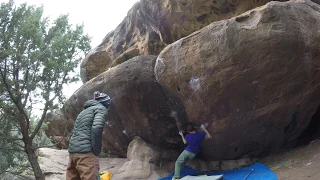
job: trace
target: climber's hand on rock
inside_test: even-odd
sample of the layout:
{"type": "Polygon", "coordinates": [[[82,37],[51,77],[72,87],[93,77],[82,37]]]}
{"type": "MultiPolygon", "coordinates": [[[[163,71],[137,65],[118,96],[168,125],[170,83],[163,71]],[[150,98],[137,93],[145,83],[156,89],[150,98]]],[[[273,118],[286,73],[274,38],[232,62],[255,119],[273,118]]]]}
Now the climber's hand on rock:
{"type": "Polygon", "coordinates": [[[183,132],[181,131],[179,131],[179,133],[182,137],[183,136],[183,132]]]}
{"type": "Polygon", "coordinates": [[[208,136],[207,134],[205,138],[208,139],[212,139],[212,138],[211,134],[208,134],[208,136]]]}

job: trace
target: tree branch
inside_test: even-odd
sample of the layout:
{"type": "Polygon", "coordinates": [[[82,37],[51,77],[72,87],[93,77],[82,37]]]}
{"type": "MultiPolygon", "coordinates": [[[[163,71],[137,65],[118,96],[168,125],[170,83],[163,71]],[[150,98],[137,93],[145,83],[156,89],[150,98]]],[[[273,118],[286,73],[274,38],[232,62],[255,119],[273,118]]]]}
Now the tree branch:
{"type": "Polygon", "coordinates": [[[22,55],[18,55],[16,63],[17,64],[13,63],[14,64],[16,65],[12,66],[14,67],[13,70],[13,76],[15,81],[13,81],[15,88],[17,101],[20,102],[18,101],[22,102],[20,100],[21,94],[19,86],[19,70],[20,72],[19,62],[21,61],[21,57],[20,56],[22,55]]]}
{"type": "Polygon", "coordinates": [[[13,111],[12,113],[11,109],[8,108],[4,106],[0,106],[4,112],[10,115],[11,116],[15,117],[17,114],[13,111]]]}
{"type": "Polygon", "coordinates": [[[12,148],[0,147],[0,149],[12,151],[16,151],[25,152],[25,150],[24,149],[12,148]]]}
{"type": "Polygon", "coordinates": [[[13,141],[22,141],[22,139],[20,138],[0,138],[0,140],[1,140],[10,141],[8,142],[13,141]]]}
{"type": "MultiPolygon", "coordinates": [[[[21,145],[14,141],[10,142],[17,146],[23,149],[25,148],[25,147],[21,145]]],[[[21,140],[23,141],[22,138],[21,140]]]]}
{"type": "Polygon", "coordinates": [[[27,115],[23,109],[20,105],[19,103],[15,98],[11,90],[11,89],[8,84],[5,76],[1,69],[0,68],[0,72],[2,79],[4,86],[5,84],[6,89],[9,94],[10,98],[18,109],[21,114],[22,114],[25,119],[25,122],[24,120],[19,118],[18,120],[19,120],[20,125],[22,132],[24,138],[28,138],[28,126],[26,126],[26,122],[30,121],[27,115]]]}
{"type": "Polygon", "coordinates": [[[49,101],[47,101],[44,108],[40,121],[38,122],[36,127],[34,131],[32,133],[30,137],[30,138],[32,141],[40,129],[45,119],[46,115],[47,112],[49,108],[48,109],[49,105],[49,101]]]}
{"type": "MultiPolygon", "coordinates": [[[[29,69],[30,69],[28,66],[24,76],[24,81],[22,82],[24,82],[20,91],[21,93],[19,95],[19,100],[21,98],[22,94],[22,93],[24,90],[26,86],[29,82],[28,79],[29,81],[29,69]]],[[[23,98],[27,99],[28,97],[28,93],[26,97],[23,98]]]]}
{"type": "Polygon", "coordinates": [[[52,99],[49,99],[51,84],[52,86],[52,82],[48,82],[48,86],[46,90],[46,97],[44,98],[46,101],[45,105],[41,118],[37,124],[36,128],[35,129],[32,133],[30,137],[32,141],[40,129],[45,119],[47,112],[49,109],[49,104],[53,104],[52,103],[57,96],[57,92],[55,95],[52,99]]]}
{"type": "Polygon", "coordinates": [[[9,171],[4,171],[5,173],[9,173],[15,176],[19,176],[27,180],[31,180],[32,179],[28,177],[18,173],[9,171]]]}
{"type": "MultiPolygon", "coordinates": [[[[27,71],[25,75],[24,80],[25,84],[24,82],[22,90],[23,92],[25,88],[27,89],[26,96],[25,94],[24,100],[22,104],[24,105],[22,106],[26,106],[27,102],[29,96],[31,91],[32,91],[32,88],[26,88],[26,86],[28,83],[38,83],[36,82],[35,82],[36,76],[37,71],[35,70],[36,69],[37,69],[39,65],[39,61],[37,61],[35,66],[35,69],[34,69],[32,75],[29,75],[30,66],[28,66],[27,71]],[[29,76],[31,78],[31,82],[29,82],[29,76]]],[[[28,60],[30,57],[30,47],[28,50],[28,60]]]]}

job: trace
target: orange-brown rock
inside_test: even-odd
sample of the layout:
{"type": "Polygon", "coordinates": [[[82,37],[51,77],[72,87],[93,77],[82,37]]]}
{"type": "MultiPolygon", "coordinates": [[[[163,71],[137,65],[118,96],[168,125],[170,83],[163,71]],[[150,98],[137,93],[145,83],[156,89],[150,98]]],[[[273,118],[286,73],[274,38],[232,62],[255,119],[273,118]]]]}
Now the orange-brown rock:
{"type": "Polygon", "coordinates": [[[273,2],[231,19],[215,22],[187,37],[183,38],[168,46],[162,51],[157,59],[155,70],[156,78],[159,83],[170,95],[174,94],[182,101],[189,119],[188,120],[197,124],[206,123],[210,124],[208,130],[212,133],[213,139],[205,142],[202,150],[203,156],[207,159],[232,159],[239,158],[245,155],[254,156],[276,150],[284,145],[295,141],[308,125],[320,104],[320,6],[309,1],[300,0],[280,3],[273,2]]]}
{"type": "Polygon", "coordinates": [[[93,92],[98,91],[106,93],[110,96],[112,100],[103,135],[103,152],[111,155],[126,156],[128,145],[136,135],[153,145],[165,149],[180,150],[183,146],[180,139],[176,122],[174,118],[179,116],[182,119],[187,119],[182,116],[185,115],[184,110],[178,100],[174,102],[175,107],[169,106],[170,102],[155,79],[154,72],[154,67],[157,56],[137,56],[117,66],[112,68],[89,81],[74,93],[65,104],[62,111],[64,115],[65,124],[73,124],[77,116],[83,108],[84,103],[88,100],[93,98],[93,92]],[[179,112],[176,116],[172,116],[172,111],[179,112]]]}
{"type": "Polygon", "coordinates": [[[105,71],[109,68],[117,65],[135,56],[142,55],[158,55],[163,48],[167,45],[198,30],[214,21],[230,18],[257,7],[265,4],[271,0],[196,0],[163,0],[159,1],[151,0],[140,0],[140,2],[136,3],[128,13],[127,17],[119,25],[115,30],[106,35],[102,43],[91,51],[81,63],[81,73],[82,81],[85,82],[105,71]]]}
{"type": "MultiPolygon", "coordinates": [[[[299,0],[287,2],[270,2],[266,6],[260,7],[234,18],[215,22],[188,36],[179,40],[168,46],[157,56],[138,56],[116,66],[85,83],[66,103],[62,111],[66,126],[71,126],[86,100],[91,99],[94,91],[104,92],[110,95],[112,100],[107,123],[104,130],[103,147],[105,153],[126,156],[128,144],[135,136],[139,136],[149,144],[168,150],[181,150],[183,145],[177,131],[188,121],[198,124],[208,123],[208,129],[214,138],[203,143],[201,156],[206,160],[236,159],[246,156],[257,156],[277,150],[284,145],[294,143],[310,123],[320,104],[320,5],[307,0],[299,0]]],[[[51,132],[65,132],[61,130],[51,132]]],[[[54,124],[52,127],[61,127],[54,124]]]]}

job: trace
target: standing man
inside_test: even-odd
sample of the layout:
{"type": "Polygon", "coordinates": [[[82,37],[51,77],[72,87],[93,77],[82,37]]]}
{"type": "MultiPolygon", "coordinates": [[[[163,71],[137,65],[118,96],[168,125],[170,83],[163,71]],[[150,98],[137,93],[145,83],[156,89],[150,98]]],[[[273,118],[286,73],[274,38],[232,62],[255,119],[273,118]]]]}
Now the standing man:
{"type": "Polygon", "coordinates": [[[94,94],[94,100],[87,101],[84,105],[84,110],[80,113],[76,119],[74,127],[70,140],[69,147],[69,161],[66,176],[66,180],[97,180],[99,172],[99,160],[98,156],[100,155],[102,143],[102,134],[106,118],[111,101],[110,97],[106,94],[96,91],[94,94]]]}
{"type": "Polygon", "coordinates": [[[206,133],[201,132],[197,132],[193,124],[188,124],[187,127],[187,131],[188,133],[185,138],[183,134],[180,130],[179,134],[181,135],[182,140],[184,144],[187,144],[187,146],[178,158],[175,164],[175,172],[173,177],[172,180],[180,179],[180,174],[181,170],[185,165],[188,161],[192,160],[200,151],[200,147],[201,143],[204,138],[208,139],[212,138],[211,134],[207,131],[205,126],[201,124],[201,129],[206,133]]]}

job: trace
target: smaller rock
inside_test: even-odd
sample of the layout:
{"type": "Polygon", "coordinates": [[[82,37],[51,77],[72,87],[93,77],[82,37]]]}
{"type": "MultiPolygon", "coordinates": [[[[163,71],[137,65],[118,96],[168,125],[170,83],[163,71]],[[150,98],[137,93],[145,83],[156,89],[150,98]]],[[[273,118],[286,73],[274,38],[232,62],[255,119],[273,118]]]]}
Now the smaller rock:
{"type": "MultiPolygon", "coordinates": [[[[128,161],[119,169],[119,173],[122,178],[125,179],[143,179],[150,178],[152,175],[156,177],[156,176],[160,177],[156,173],[155,169],[159,169],[158,167],[162,168],[161,167],[161,165],[163,160],[169,158],[166,156],[171,153],[169,153],[167,152],[154,147],[148,144],[143,140],[139,137],[135,137],[130,143],[128,147],[127,156],[128,161]]],[[[178,154],[176,152],[172,152],[171,155],[172,154],[177,157],[178,154]]],[[[169,157],[170,159],[172,155],[169,157]]]]}
{"type": "Polygon", "coordinates": [[[65,120],[67,119],[66,118],[61,110],[56,110],[56,111],[48,113],[46,117],[45,122],[47,124],[48,128],[46,128],[45,133],[47,137],[49,137],[52,143],[55,144],[58,149],[67,149],[69,144],[70,131],[71,133],[73,126],[74,125],[65,120]]]}
{"type": "Polygon", "coordinates": [[[161,152],[150,145],[149,145],[139,137],[135,137],[130,143],[128,147],[127,155],[127,159],[130,161],[135,160],[143,161],[152,162],[160,158],[161,154],[161,152]]]}
{"type": "Polygon", "coordinates": [[[58,149],[68,149],[69,141],[69,136],[66,137],[62,136],[51,136],[49,137],[50,139],[55,145],[58,149]]]}
{"type": "Polygon", "coordinates": [[[64,150],[58,150],[47,148],[40,148],[39,151],[39,162],[41,166],[41,168],[44,174],[45,174],[46,180],[60,180],[65,179],[65,175],[67,167],[68,161],[68,155],[69,157],[68,151],[64,150]]]}

